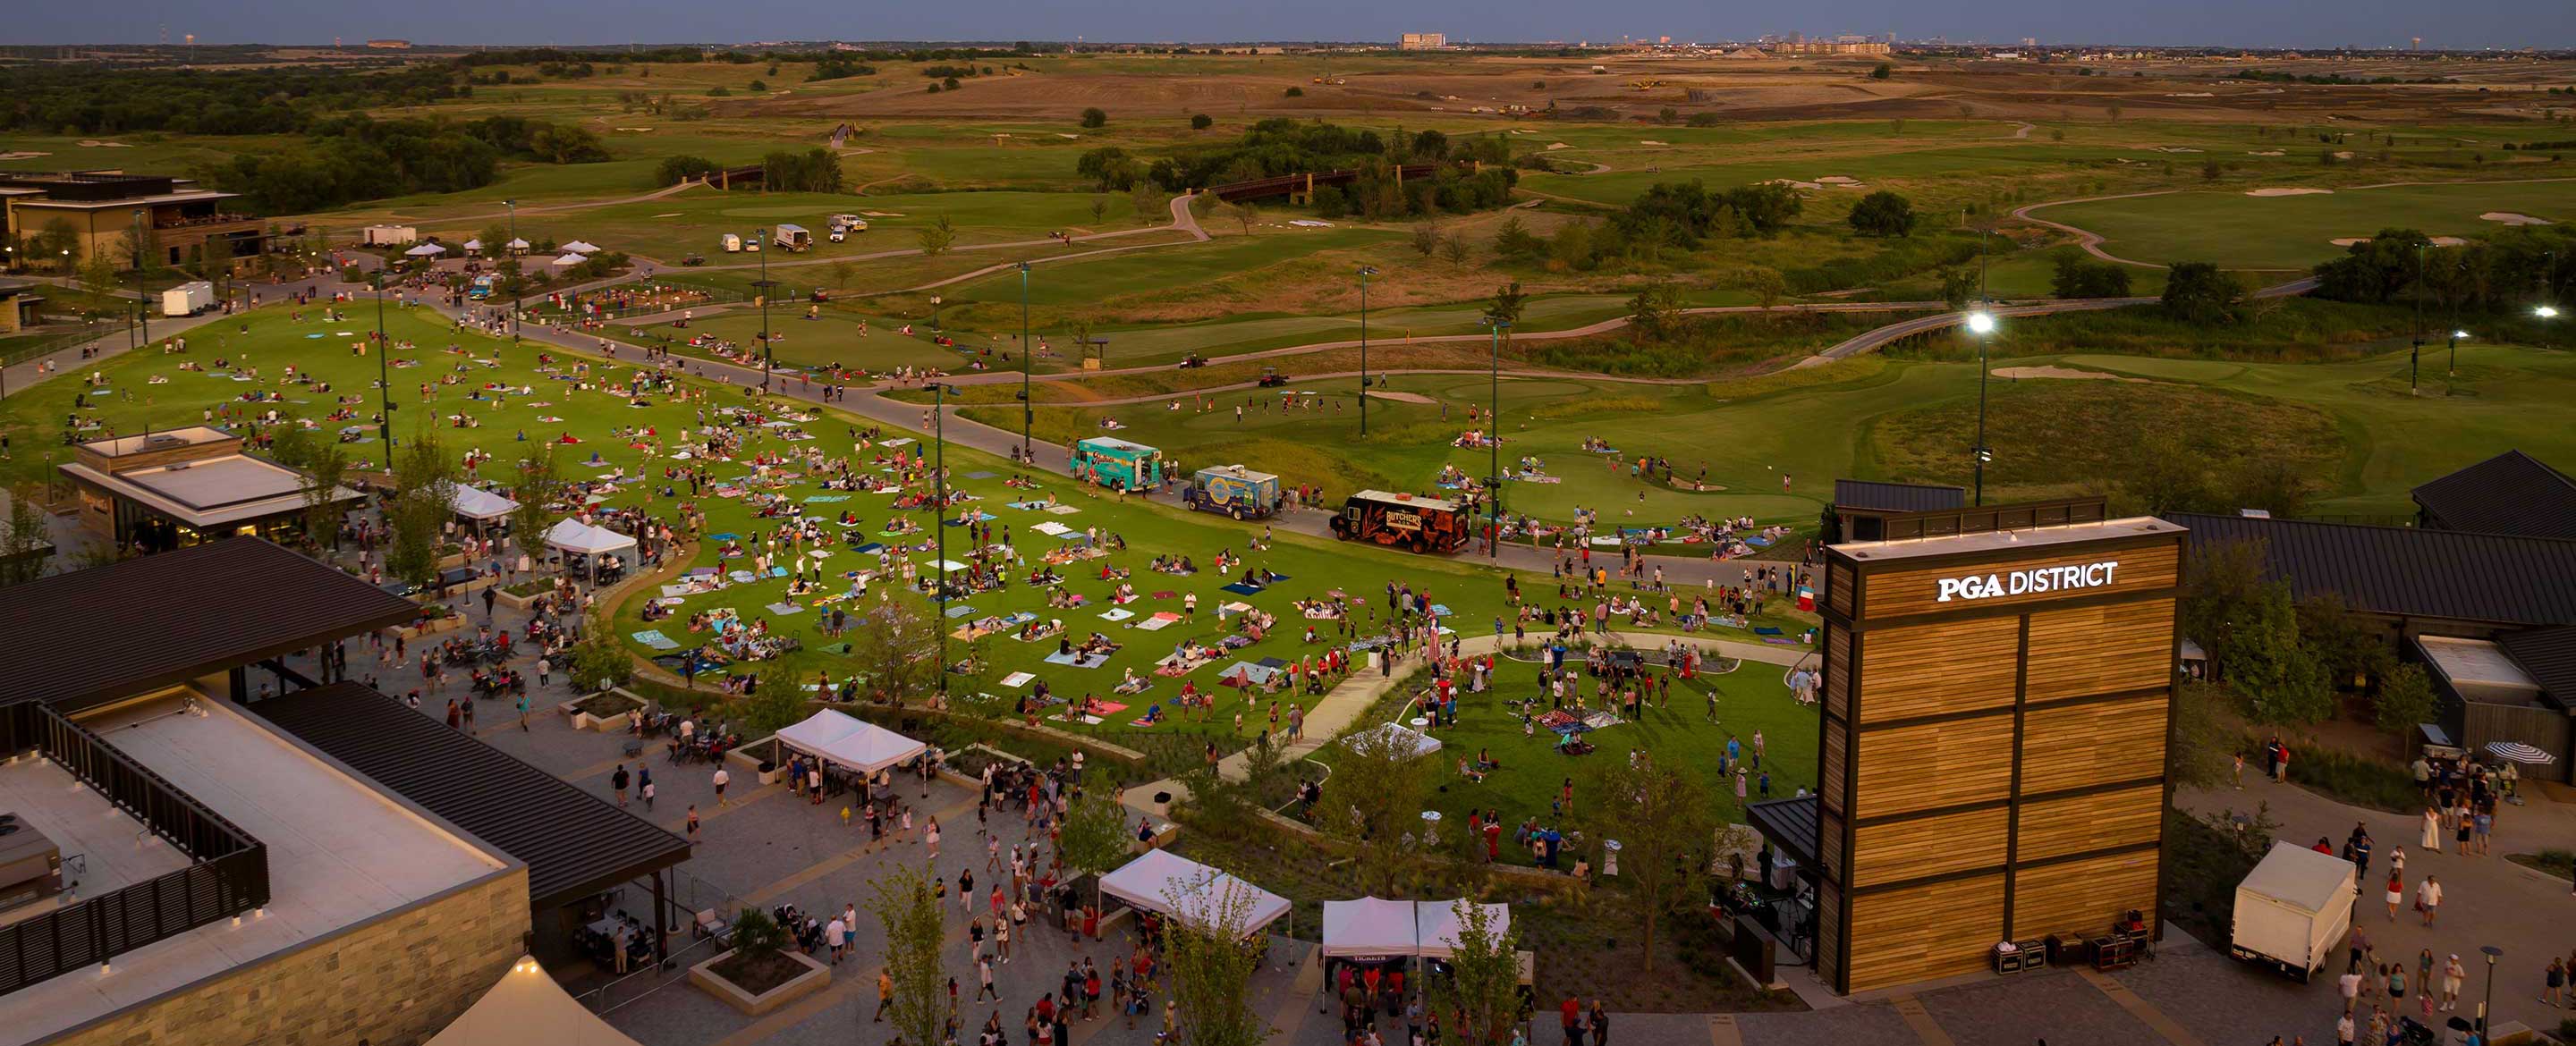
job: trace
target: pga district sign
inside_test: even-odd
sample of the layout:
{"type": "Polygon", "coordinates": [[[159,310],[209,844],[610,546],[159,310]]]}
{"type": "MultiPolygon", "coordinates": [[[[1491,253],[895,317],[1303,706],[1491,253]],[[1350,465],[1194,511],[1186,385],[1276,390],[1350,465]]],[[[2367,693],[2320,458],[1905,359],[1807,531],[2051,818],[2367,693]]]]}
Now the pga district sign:
{"type": "Polygon", "coordinates": [[[2042,594],[2053,592],[2106,587],[2112,584],[2118,561],[2111,561],[2030,568],[1997,574],[1971,575],[1938,579],[1937,602],[2042,594]]]}

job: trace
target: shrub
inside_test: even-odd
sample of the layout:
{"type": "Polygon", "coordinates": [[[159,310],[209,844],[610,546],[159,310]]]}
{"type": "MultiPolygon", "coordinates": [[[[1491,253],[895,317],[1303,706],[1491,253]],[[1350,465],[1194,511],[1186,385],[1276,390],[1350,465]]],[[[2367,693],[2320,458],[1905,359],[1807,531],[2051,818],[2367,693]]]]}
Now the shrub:
{"type": "Polygon", "coordinates": [[[713,161],[695,155],[677,155],[664,158],[656,167],[657,184],[672,185],[690,179],[704,176],[720,169],[713,161]]]}
{"type": "Polygon", "coordinates": [[[1104,127],[1108,118],[1104,110],[1096,107],[1084,108],[1080,116],[1079,125],[1084,128],[1094,129],[1104,127]]]}
{"type": "Polygon", "coordinates": [[[1918,218],[1905,196],[1881,189],[1866,196],[1854,208],[1848,217],[1849,224],[1859,233],[1866,236],[1901,237],[1909,235],[1918,218]]]}
{"type": "Polygon", "coordinates": [[[1191,116],[1190,125],[1194,130],[1204,130],[1212,126],[1213,118],[1207,114],[1202,113],[1191,116]]]}
{"type": "Polygon", "coordinates": [[[1285,89],[1284,96],[1292,98],[1303,97],[1304,93],[1301,87],[1295,86],[1291,86],[1285,89]]]}

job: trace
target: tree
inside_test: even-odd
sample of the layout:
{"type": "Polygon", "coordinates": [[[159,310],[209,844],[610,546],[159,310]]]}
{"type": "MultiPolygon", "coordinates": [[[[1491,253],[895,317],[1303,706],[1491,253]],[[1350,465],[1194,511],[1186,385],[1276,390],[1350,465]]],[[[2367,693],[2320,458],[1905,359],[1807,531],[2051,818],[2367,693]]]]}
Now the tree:
{"type": "Polygon", "coordinates": [[[1668,282],[1657,282],[1641,288],[1628,304],[1632,327],[1639,341],[1652,343],[1665,341],[1678,333],[1680,324],[1681,294],[1678,287],[1668,282]]]}
{"type": "Polygon", "coordinates": [[[83,288],[92,294],[104,296],[113,292],[118,286],[122,252],[116,245],[130,238],[120,235],[95,241],[79,268],[79,280],[83,288]]]}
{"type": "Polygon", "coordinates": [[[1104,110],[1096,107],[1088,107],[1081,111],[1079,125],[1084,128],[1093,129],[1104,127],[1108,118],[1104,110]]]}
{"type": "Polygon", "coordinates": [[[1471,248],[1463,234],[1452,234],[1444,239],[1442,246],[1442,257],[1453,263],[1465,263],[1471,255],[1471,248]]]}
{"type": "Polygon", "coordinates": [[[2313,723],[2329,717],[2335,704],[2323,669],[2300,636],[2298,617],[2286,583],[2274,582],[2260,587],[2230,645],[2235,662],[2228,667],[2228,683],[2247,700],[2252,718],[2265,723],[2313,723]]]}
{"type": "Polygon", "coordinates": [[[1140,224],[1151,224],[1165,215],[1166,198],[1151,183],[1140,181],[1130,192],[1134,219],[1140,224]]]}
{"type": "Polygon", "coordinates": [[[1847,222],[1863,236],[1897,237],[1909,236],[1918,219],[1908,199],[1892,191],[1880,190],[1866,196],[1852,209],[1847,222]]]}
{"type": "Polygon", "coordinates": [[[930,225],[922,227],[917,233],[919,248],[925,256],[935,257],[948,251],[954,243],[956,235],[954,227],[947,216],[942,214],[930,225]]]}
{"type": "Polygon", "coordinates": [[[0,585],[14,585],[34,580],[44,574],[52,552],[48,522],[38,500],[42,495],[42,488],[28,483],[8,493],[9,509],[4,528],[0,526],[0,585]]]}
{"type": "Polygon", "coordinates": [[[894,599],[856,616],[856,632],[848,651],[859,664],[860,675],[872,693],[900,707],[910,698],[935,691],[946,666],[940,664],[938,629],[926,604],[916,599],[894,599]]]}
{"type": "Polygon", "coordinates": [[[1107,197],[1095,197],[1090,204],[1089,211],[1095,226],[1104,221],[1108,208],[1107,197]]]}
{"type": "Polygon", "coordinates": [[[1977,298],[1980,284],[1979,274],[1975,270],[1962,266],[1942,266],[1939,271],[1942,299],[1951,310],[1964,309],[1977,298]]]}
{"type": "Polygon", "coordinates": [[[594,631],[590,636],[572,648],[565,670],[575,692],[586,692],[624,685],[632,679],[635,671],[633,657],[605,631],[594,631]]]}
{"type": "Polygon", "coordinates": [[[1519,260],[1533,260],[1544,256],[1546,249],[1545,241],[1530,233],[1517,215],[1509,215],[1498,227],[1491,246],[1499,258],[1519,260]]]}
{"type": "Polygon", "coordinates": [[[858,270],[855,263],[846,259],[832,261],[827,269],[832,279],[835,290],[846,290],[858,270]]]}
{"type": "Polygon", "coordinates": [[[1883,62],[1878,64],[1869,72],[1869,78],[1877,80],[1886,80],[1892,77],[1892,64],[1883,62]]]}
{"type": "Polygon", "coordinates": [[[2187,322],[2202,324],[2226,323],[2234,321],[2245,296],[2244,286],[2235,276],[2208,262],[2175,262],[2168,267],[2167,282],[2161,300],[2165,309],[2187,322]]]}
{"type": "Polygon", "coordinates": [[[1210,115],[1202,113],[1192,115],[1189,125],[1195,130],[1205,130],[1212,126],[1213,120],[1210,115]]]}
{"type": "Polygon", "coordinates": [[[1430,993],[1438,1010],[1461,1015],[1466,1023],[1456,1031],[1469,1046],[1490,1046],[1507,1040],[1520,1012],[1517,929],[1482,905],[1463,899],[1453,902],[1458,922],[1457,938],[1447,962],[1449,974],[1430,983],[1430,993]]]}
{"type": "Polygon", "coordinates": [[[1415,748],[1411,735],[1380,729],[1362,729],[1339,739],[1330,800],[1319,806],[1314,815],[1318,829],[1347,847],[1354,856],[1354,872],[1364,893],[1402,896],[1406,874],[1423,850],[1415,834],[1429,784],[1429,760],[1415,748]]]}
{"type": "Polygon", "coordinates": [[[1900,117],[1890,119],[1890,128],[1891,136],[1901,136],[1904,132],[1906,124],[1906,120],[1900,117]]]}
{"type": "Polygon", "coordinates": [[[1675,107],[1666,106],[1660,109],[1658,115],[1658,122],[1665,125],[1671,125],[1680,121],[1680,114],[1675,107]]]}
{"type": "Polygon", "coordinates": [[[1248,236],[1252,225],[1259,218],[1259,208],[1248,201],[1230,205],[1229,214],[1237,223],[1242,234],[1248,236]]]}
{"type": "Polygon", "coordinates": [[[2222,165],[2218,160],[2212,158],[2204,160],[2201,170],[2201,174],[2204,181],[2213,182],[2220,180],[2224,169],[2222,165]]]}
{"type": "Polygon", "coordinates": [[[2384,731],[2402,736],[2413,730],[2416,725],[2431,720],[2435,710],[2435,695],[2425,671],[2416,664],[2400,664],[2383,677],[2373,700],[2374,722],[2384,731]]]}
{"type": "Polygon", "coordinates": [[[1301,87],[1295,86],[1290,86],[1284,90],[1284,97],[1292,98],[1303,97],[1304,93],[1301,87]]]}
{"type": "Polygon", "coordinates": [[[2090,259],[2078,252],[2068,250],[2056,256],[2052,278],[2052,294],[2063,299],[2126,297],[2130,290],[2130,278],[2126,267],[2114,263],[2090,259]]]}
{"type": "Polygon", "coordinates": [[[1522,290],[1520,283],[1513,281],[1499,287],[1489,302],[1484,317],[1485,322],[1515,326],[1525,307],[1528,294],[1522,290]]]}
{"type": "Polygon", "coordinates": [[[393,471],[398,488],[385,514],[391,533],[384,566],[398,579],[425,589],[436,576],[442,526],[452,513],[452,496],[457,468],[433,430],[425,426],[410,443],[396,451],[393,471]]]}
{"type": "Polygon", "coordinates": [[[1787,294],[1787,285],[1785,276],[1773,267],[1755,265],[1746,267],[1736,275],[1735,281],[1738,286],[1752,296],[1758,305],[1765,309],[1775,308],[1787,294]]]}
{"type": "Polygon", "coordinates": [[[513,538],[522,552],[534,559],[541,556],[543,537],[552,520],[552,513],[546,505],[557,496],[561,481],[550,444],[541,444],[520,461],[518,475],[509,495],[516,503],[510,515],[513,538]]]}
{"type": "Polygon", "coordinates": [[[336,495],[342,488],[350,463],[342,444],[334,440],[317,440],[298,467],[305,475],[302,493],[306,533],[317,548],[333,548],[337,546],[343,519],[343,507],[336,495]]]}
{"type": "MultiPolygon", "coordinates": [[[[1112,787],[1084,787],[1070,802],[1056,841],[1057,852],[1065,866],[1078,874],[1101,875],[1115,868],[1132,852],[1132,840],[1125,809],[1112,787]]],[[[1095,878],[1094,903],[1099,904],[1098,882],[1095,878]]]]}
{"type": "Polygon", "coordinates": [[[1432,256],[1438,248],[1441,239],[1441,235],[1436,224],[1429,222],[1419,222],[1412,225],[1410,244],[1417,252],[1426,257],[1432,256]]]}
{"type": "Polygon", "coordinates": [[[1717,818],[1695,773],[1657,766],[1652,761],[1601,761],[1591,781],[1582,819],[1589,838],[1618,841],[1620,873],[1626,905],[1640,930],[1641,969],[1652,971],[1654,930],[1661,919],[1694,895],[1713,859],[1717,818]]]}
{"type": "Polygon", "coordinates": [[[2106,112],[2110,120],[2115,122],[2122,118],[2124,110],[2123,106],[2116,102],[2106,105],[2106,112]]]}
{"type": "Polygon", "coordinates": [[[1193,1046],[1261,1046],[1274,1031],[1253,1008],[1247,983],[1263,952],[1251,916],[1260,894],[1248,881],[1213,870],[1167,888],[1166,902],[1180,915],[1165,921],[1165,961],[1172,978],[1172,1000],[1180,1041],[1193,1046]]]}
{"type": "Polygon", "coordinates": [[[869,909],[878,918],[885,937],[883,971],[892,987],[891,1012],[897,1041],[927,1046],[943,1042],[944,1023],[948,1015],[944,908],[933,886],[932,873],[924,866],[901,863],[872,877],[869,909]]]}

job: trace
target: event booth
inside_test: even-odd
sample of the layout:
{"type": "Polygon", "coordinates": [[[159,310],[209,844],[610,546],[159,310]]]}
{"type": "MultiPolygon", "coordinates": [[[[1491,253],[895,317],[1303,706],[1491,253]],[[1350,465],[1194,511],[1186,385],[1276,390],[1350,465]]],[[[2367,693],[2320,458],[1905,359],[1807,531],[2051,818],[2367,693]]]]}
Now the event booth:
{"type": "MultiPolygon", "coordinates": [[[[1369,984],[1384,998],[1367,1000],[1374,1004],[1405,997],[1407,973],[1413,974],[1417,990],[1422,970],[1414,968],[1416,959],[1430,969],[1444,969],[1459,944],[1461,924],[1458,901],[1402,901],[1365,897],[1353,900],[1323,902],[1321,954],[1325,957],[1325,975],[1318,987],[1319,997],[1338,997],[1347,1004],[1370,996],[1369,984]]],[[[1487,914],[1489,934],[1499,936],[1508,930],[1511,919],[1505,904],[1479,905],[1487,914]]]]}
{"type": "Polygon", "coordinates": [[[517,502],[500,494],[457,483],[451,488],[450,503],[452,511],[459,517],[481,525],[504,518],[520,506],[517,502]]]}
{"type": "Polygon", "coordinates": [[[836,710],[824,709],[803,721],[779,730],[774,739],[786,747],[810,755],[826,762],[864,774],[872,774],[913,759],[926,750],[926,744],[836,710]]]}
{"type": "Polygon", "coordinates": [[[558,523],[545,534],[544,544],[566,554],[567,566],[571,566],[571,557],[580,556],[586,560],[591,578],[594,582],[601,580],[599,565],[602,558],[620,552],[630,552],[638,546],[635,538],[606,528],[591,526],[569,518],[558,523]]]}
{"type": "Polygon", "coordinates": [[[1101,878],[1100,891],[1140,911],[1204,925],[1223,913],[1219,907],[1245,904],[1246,935],[1256,934],[1291,911],[1291,902],[1237,877],[1157,848],[1101,878]]]}
{"type": "Polygon", "coordinates": [[[476,1002],[447,1027],[427,1040],[426,1046],[638,1046],[635,1040],[610,1026],[573,997],[531,957],[522,957],[476,1002]]]}

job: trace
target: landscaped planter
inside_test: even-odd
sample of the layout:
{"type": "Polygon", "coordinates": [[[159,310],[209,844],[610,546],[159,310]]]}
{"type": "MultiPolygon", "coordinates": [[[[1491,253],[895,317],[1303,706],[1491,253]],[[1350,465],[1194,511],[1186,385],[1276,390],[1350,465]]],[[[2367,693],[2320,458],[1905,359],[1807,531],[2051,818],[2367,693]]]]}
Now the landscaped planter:
{"type": "Polygon", "coordinates": [[[620,688],[607,691],[592,696],[563,703],[559,707],[570,715],[575,729],[605,732],[621,732],[631,728],[634,715],[646,707],[647,701],[620,688]]]}
{"type": "Polygon", "coordinates": [[[533,593],[524,595],[512,592],[507,588],[502,588],[496,592],[497,603],[519,610],[525,610],[528,606],[551,592],[551,585],[533,593]]]}
{"type": "Polygon", "coordinates": [[[737,953],[730,949],[691,967],[688,976],[691,984],[749,1016],[761,1016],[830,985],[831,974],[828,966],[796,951],[780,951],[777,956],[783,961],[804,967],[802,971],[757,993],[714,971],[737,953]]]}
{"type": "Polygon", "coordinates": [[[439,618],[425,620],[412,625],[403,627],[398,632],[407,639],[415,639],[451,631],[463,627],[466,618],[461,614],[451,613],[439,618]]]}

